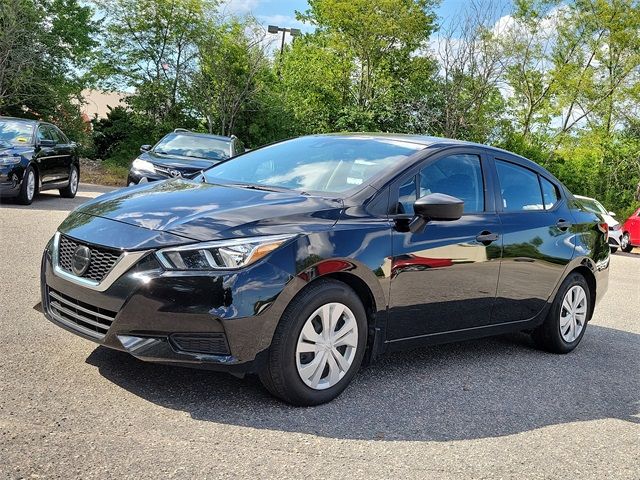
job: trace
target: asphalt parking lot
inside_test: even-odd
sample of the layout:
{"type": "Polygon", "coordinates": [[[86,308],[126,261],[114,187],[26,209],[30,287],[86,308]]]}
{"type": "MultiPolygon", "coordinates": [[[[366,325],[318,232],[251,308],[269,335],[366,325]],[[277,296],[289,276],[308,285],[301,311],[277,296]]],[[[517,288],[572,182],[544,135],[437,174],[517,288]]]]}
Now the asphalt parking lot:
{"type": "Polygon", "coordinates": [[[29,208],[6,203],[0,206],[1,284],[0,307],[0,476],[4,478],[344,478],[640,478],[640,254],[613,254],[609,289],[576,352],[562,357],[535,350],[526,335],[518,334],[394,354],[361,371],[347,391],[331,404],[305,409],[289,407],[270,397],[255,378],[239,379],[222,374],[145,364],[125,354],[96,346],[49,323],[39,311],[39,260],[45,244],[71,209],[105,189],[83,184],[75,200],[65,200],[53,194],[40,195],[29,208]]]}

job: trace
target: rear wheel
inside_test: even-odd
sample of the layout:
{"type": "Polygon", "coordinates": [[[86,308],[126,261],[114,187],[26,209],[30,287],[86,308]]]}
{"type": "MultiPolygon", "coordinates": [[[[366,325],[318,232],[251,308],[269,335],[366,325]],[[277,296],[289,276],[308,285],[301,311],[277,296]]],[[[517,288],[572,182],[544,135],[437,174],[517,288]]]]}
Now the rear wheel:
{"type": "Polygon", "coordinates": [[[543,324],[535,329],[532,336],[536,344],[543,349],[555,353],[567,353],[573,350],[580,342],[585,332],[589,316],[592,309],[590,290],[585,278],[580,273],[572,273],[565,279],[558,292],[551,308],[543,324]]]}
{"type": "Polygon", "coordinates": [[[632,244],[631,246],[630,236],[628,232],[625,232],[622,237],[620,243],[621,247],[620,247],[623,252],[631,252],[633,248],[632,244]]]}
{"type": "Polygon", "coordinates": [[[74,198],[76,195],[79,181],[79,177],[78,170],[76,166],[72,165],[70,170],[69,177],[69,182],[67,186],[59,190],[60,196],[64,198],[74,198]]]}
{"type": "Polygon", "coordinates": [[[23,177],[20,189],[18,194],[17,199],[20,204],[26,205],[30,205],[34,198],[37,191],[37,180],[35,172],[32,166],[30,164],[25,171],[23,177]]]}
{"type": "Polygon", "coordinates": [[[613,253],[617,252],[618,248],[619,247],[612,247],[614,246],[610,247],[610,252],[613,253]]]}
{"type": "Polygon", "coordinates": [[[305,406],[316,405],[330,401],[339,395],[347,386],[359,368],[363,358],[366,343],[367,327],[365,310],[357,294],[345,284],[331,280],[318,280],[312,284],[290,303],[285,311],[275,332],[266,366],[260,374],[261,381],[272,394],[293,405],[305,406]]]}

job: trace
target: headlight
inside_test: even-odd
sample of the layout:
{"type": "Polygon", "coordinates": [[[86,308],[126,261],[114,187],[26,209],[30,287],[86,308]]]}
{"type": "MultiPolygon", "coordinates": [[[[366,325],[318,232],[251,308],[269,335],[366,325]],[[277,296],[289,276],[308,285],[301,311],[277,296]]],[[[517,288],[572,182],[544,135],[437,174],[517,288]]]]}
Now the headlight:
{"type": "Polygon", "coordinates": [[[274,235],[270,236],[253,237],[207,242],[179,247],[162,249],[155,253],[164,268],[172,270],[225,270],[242,268],[256,262],[278,248],[287,241],[295,237],[295,235],[274,235]]]}
{"type": "Polygon", "coordinates": [[[140,171],[155,172],[154,166],[151,162],[137,158],[133,161],[132,166],[133,168],[140,171]]]}
{"type": "Polygon", "coordinates": [[[0,166],[6,166],[15,165],[21,162],[21,157],[19,156],[3,156],[5,157],[0,157],[0,166]]]}

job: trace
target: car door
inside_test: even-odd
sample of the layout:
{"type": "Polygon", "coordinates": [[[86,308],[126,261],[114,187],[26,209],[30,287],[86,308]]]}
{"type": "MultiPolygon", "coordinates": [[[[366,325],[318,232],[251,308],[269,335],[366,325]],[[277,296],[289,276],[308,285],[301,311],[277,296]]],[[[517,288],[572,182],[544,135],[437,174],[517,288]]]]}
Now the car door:
{"type": "Polygon", "coordinates": [[[640,208],[627,220],[631,244],[635,246],[640,244],[640,208]]]}
{"type": "Polygon", "coordinates": [[[409,172],[391,188],[391,205],[397,205],[396,225],[392,234],[391,282],[389,322],[387,328],[387,337],[390,341],[415,337],[428,337],[435,334],[483,326],[489,324],[498,282],[501,252],[501,228],[494,204],[496,200],[491,194],[493,182],[487,167],[487,159],[481,150],[457,149],[428,158],[418,171],[409,172]],[[452,221],[429,221],[421,231],[411,232],[401,223],[402,217],[413,213],[413,203],[417,198],[432,193],[445,193],[464,200],[464,214],[460,219],[452,221]]]}
{"type": "Polygon", "coordinates": [[[56,140],[54,139],[53,132],[47,124],[39,124],[36,133],[36,151],[34,156],[39,172],[41,183],[44,184],[57,180],[58,176],[58,170],[56,150],[56,140]]]}
{"type": "Polygon", "coordinates": [[[68,179],[73,158],[73,146],[69,141],[67,137],[63,134],[61,130],[54,126],[49,126],[52,130],[53,136],[56,142],[55,152],[57,156],[56,165],[57,174],[59,179],[64,180],[68,179]]]}
{"type": "Polygon", "coordinates": [[[533,318],[542,310],[573,256],[575,247],[572,237],[576,234],[572,215],[562,189],[552,180],[508,157],[496,157],[494,163],[497,176],[497,209],[502,227],[503,245],[501,268],[495,307],[492,316],[492,323],[523,321],[533,318]]]}

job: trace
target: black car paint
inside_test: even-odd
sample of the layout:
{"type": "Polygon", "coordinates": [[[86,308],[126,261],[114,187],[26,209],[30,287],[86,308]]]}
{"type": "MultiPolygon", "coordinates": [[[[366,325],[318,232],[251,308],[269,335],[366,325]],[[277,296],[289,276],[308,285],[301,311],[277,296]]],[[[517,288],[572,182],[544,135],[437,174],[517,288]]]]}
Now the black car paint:
{"type": "Polygon", "coordinates": [[[580,269],[592,288],[595,301],[607,290],[609,251],[604,234],[597,229],[598,215],[584,211],[554,177],[532,162],[493,148],[442,140],[429,145],[387,175],[337,199],[294,192],[269,192],[179,179],[134,187],[104,195],[82,206],[61,225],[58,231],[79,241],[127,250],[150,250],[145,259],[122,276],[104,292],[96,292],[70,282],[53,274],[51,242],[44,253],[42,264],[42,292],[45,315],[57,324],[48,311],[46,291],[48,287],[95,306],[119,313],[101,344],[128,352],[143,360],[223,370],[238,374],[259,371],[281,315],[294,296],[318,277],[331,277],[347,283],[359,294],[368,313],[369,330],[368,355],[370,361],[387,350],[472,338],[532,328],[542,322],[560,284],[572,270],[580,269]],[[472,151],[481,155],[486,178],[485,195],[486,212],[447,222],[429,222],[421,232],[408,232],[406,216],[393,214],[394,186],[426,162],[455,151],[472,151]],[[298,236],[259,262],[239,271],[179,272],[163,270],[152,252],[156,248],[199,241],[289,232],[298,236]],[[493,161],[495,155],[526,167],[556,183],[563,198],[552,211],[503,214],[493,161]],[[231,355],[207,355],[179,351],[169,338],[172,333],[225,332],[231,355]],[[477,240],[478,235],[489,231],[499,235],[496,241],[477,240]],[[430,255],[442,260],[446,251],[448,257],[435,266],[428,266],[430,255]],[[567,229],[559,230],[555,224],[560,217],[568,221],[567,229]],[[463,255],[463,249],[471,249],[476,253],[463,255]]]}
{"type": "Polygon", "coordinates": [[[16,165],[4,166],[0,165],[0,196],[7,197],[13,197],[19,194],[23,178],[28,166],[32,167],[37,175],[38,191],[63,188],[68,185],[71,166],[75,166],[80,174],[79,159],[76,146],[63,136],[63,142],[53,145],[42,146],[37,140],[37,130],[43,126],[51,126],[57,128],[50,123],[9,117],[0,117],[0,121],[7,119],[24,122],[32,125],[32,139],[30,143],[24,145],[0,146],[0,156],[19,156],[21,160],[16,165]]]}

